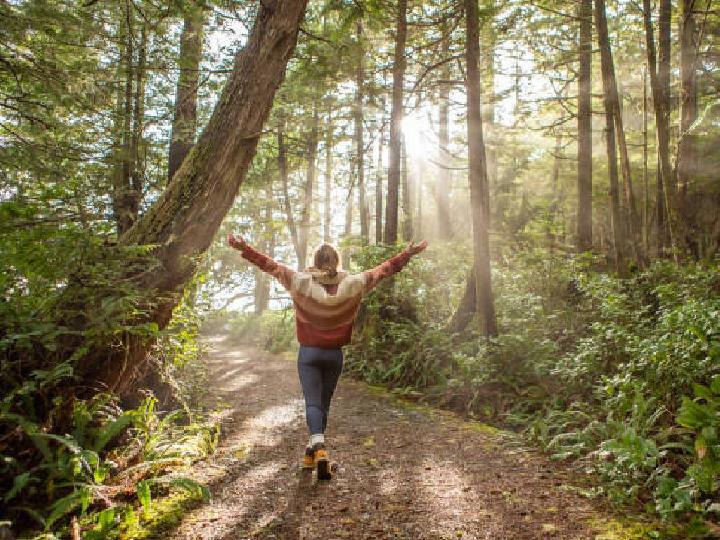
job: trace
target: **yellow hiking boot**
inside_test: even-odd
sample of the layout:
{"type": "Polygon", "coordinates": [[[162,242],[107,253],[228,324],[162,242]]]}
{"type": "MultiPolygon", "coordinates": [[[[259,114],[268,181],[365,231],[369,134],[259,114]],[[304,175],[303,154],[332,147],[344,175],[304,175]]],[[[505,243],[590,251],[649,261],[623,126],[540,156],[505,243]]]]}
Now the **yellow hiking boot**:
{"type": "Polygon", "coordinates": [[[332,476],[330,468],[330,464],[328,454],[323,444],[319,443],[314,446],[314,458],[317,468],[317,476],[318,480],[330,480],[332,476]]]}
{"type": "Polygon", "coordinates": [[[314,469],[316,465],[315,452],[313,447],[307,447],[304,454],[302,468],[305,469],[314,469]]]}

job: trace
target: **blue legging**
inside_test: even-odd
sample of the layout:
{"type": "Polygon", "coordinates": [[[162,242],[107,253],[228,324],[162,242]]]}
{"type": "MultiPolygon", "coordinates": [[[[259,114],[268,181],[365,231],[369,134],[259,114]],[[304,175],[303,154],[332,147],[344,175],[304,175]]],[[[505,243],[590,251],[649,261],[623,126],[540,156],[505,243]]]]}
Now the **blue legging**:
{"type": "Polygon", "coordinates": [[[307,425],[311,435],[324,433],[326,429],[331,399],[341,373],[343,365],[343,355],[341,349],[326,349],[315,347],[300,346],[298,360],[298,372],[303,391],[305,401],[307,425]]]}

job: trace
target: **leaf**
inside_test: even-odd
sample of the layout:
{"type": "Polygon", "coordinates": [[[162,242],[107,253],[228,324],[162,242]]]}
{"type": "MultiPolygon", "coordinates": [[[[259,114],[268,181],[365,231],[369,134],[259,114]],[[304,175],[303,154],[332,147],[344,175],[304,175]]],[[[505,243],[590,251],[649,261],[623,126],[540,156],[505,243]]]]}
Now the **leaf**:
{"type": "Polygon", "coordinates": [[[135,414],[125,413],[114,420],[102,428],[102,430],[99,434],[92,448],[97,452],[103,450],[108,443],[134,421],[135,414]]]}
{"type": "Polygon", "coordinates": [[[140,502],[145,512],[149,512],[151,505],[151,498],[150,483],[147,479],[136,483],[136,490],[139,502],[140,502]]]}
{"type": "Polygon", "coordinates": [[[91,493],[87,487],[83,487],[62,498],[55,501],[51,507],[51,513],[45,521],[45,528],[46,530],[50,529],[55,522],[59,519],[71,512],[80,505],[87,506],[83,503],[91,498],[91,493]]]}
{"type": "Polygon", "coordinates": [[[8,502],[24,489],[25,486],[27,485],[31,478],[30,472],[27,471],[19,475],[15,476],[12,488],[5,494],[4,501],[8,502]]]}

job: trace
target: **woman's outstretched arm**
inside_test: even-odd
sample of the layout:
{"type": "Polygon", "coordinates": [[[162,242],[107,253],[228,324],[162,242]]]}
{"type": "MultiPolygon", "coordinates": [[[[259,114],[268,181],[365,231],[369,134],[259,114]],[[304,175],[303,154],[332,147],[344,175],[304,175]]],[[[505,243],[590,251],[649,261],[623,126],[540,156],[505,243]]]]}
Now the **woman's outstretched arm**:
{"type": "Polygon", "coordinates": [[[412,242],[399,254],[387,260],[370,270],[364,272],[365,278],[365,292],[369,291],[377,285],[382,279],[390,276],[402,270],[411,257],[423,251],[428,246],[425,240],[416,245],[412,242]]]}
{"type": "Polygon", "coordinates": [[[227,244],[241,252],[242,257],[259,268],[261,270],[276,278],[287,290],[290,290],[293,276],[295,271],[287,266],[277,262],[268,256],[253,248],[241,237],[236,237],[231,234],[227,234],[227,244]]]}

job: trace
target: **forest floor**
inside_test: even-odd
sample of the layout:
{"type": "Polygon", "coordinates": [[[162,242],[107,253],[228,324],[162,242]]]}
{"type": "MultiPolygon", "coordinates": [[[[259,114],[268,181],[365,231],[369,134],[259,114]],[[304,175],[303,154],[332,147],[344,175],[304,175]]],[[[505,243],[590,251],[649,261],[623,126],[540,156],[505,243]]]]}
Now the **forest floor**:
{"type": "Polygon", "coordinates": [[[210,488],[212,500],[185,509],[173,531],[163,531],[160,538],[187,539],[294,539],[317,540],[346,539],[604,539],[647,538],[648,525],[624,519],[579,493],[586,479],[524,447],[516,437],[475,422],[467,422],[451,414],[411,405],[343,376],[333,402],[327,436],[330,457],[340,468],[331,482],[319,482],[298,468],[307,438],[302,397],[294,362],[290,358],[226,343],[222,337],[209,338],[210,397],[222,411],[222,435],[218,451],[208,459],[195,465],[189,474],[210,488]]]}

